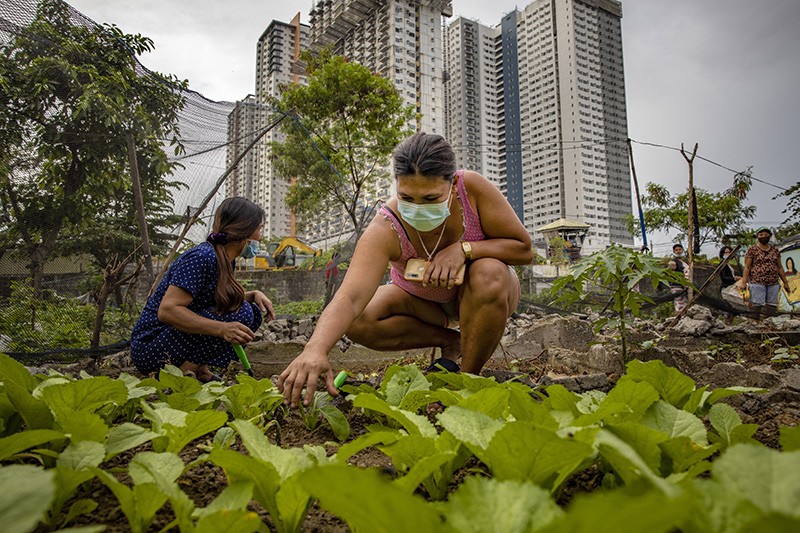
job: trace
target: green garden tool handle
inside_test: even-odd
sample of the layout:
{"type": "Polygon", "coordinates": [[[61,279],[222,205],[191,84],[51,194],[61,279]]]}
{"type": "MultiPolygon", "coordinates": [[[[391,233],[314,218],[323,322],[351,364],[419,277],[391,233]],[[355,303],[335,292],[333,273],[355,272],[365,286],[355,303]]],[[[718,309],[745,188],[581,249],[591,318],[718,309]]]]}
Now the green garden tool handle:
{"type": "Polygon", "coordinates": [[[232,346],[235,352],[242,363],[244,368],[248,374],[253,378],[254,374],[249,361],[242,346],[238,344],[233,344],[232,346]]]}
{"type": "Polygon", "coordinates": [[[342,385],[344,385],[345,382],[348,375],[346,371],[342,370],[337,375],[334,380],[334,384],[337,389],[340,389],[342,385]]]}

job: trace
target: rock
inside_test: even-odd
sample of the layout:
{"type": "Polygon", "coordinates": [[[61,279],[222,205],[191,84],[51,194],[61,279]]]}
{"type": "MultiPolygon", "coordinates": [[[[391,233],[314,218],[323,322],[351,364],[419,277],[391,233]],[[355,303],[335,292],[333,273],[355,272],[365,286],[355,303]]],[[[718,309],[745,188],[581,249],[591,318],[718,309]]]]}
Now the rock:
{"type": "Polygon", "coordinates": [[[796,319],[790,319],[783,322],[784,323],[778,328],[785,331],[795,331],[800,330],[800,320],[796,319]]]}
{"type": "Polygon", "coordinates": [[[794,391],[800,391],[800,368],[792,368],[781,371],[781,387],[787,389],[794,391]]]}
{"type": "Polygon", "coordinates": [[[672,330],[675,332],[698,337],[708,332],[711,328],[711,321],[699,320],[687,317],[683,317],[675,326],[672,330]]]}
{"type": "Polygon", "coordinates": [[[748,372],[742,365],[735,363],[719,363],[712,367],[708,374],[708,382],[714,387],[723,387],[740,386],[747,382],[748,372]]]}
{"type": "Polygon", "coordinates": [[[606,390],[610,386],[606,374],[598,373],[593,374],[576,376],[576,380],[582,391],[595,390],[606,390]]]}
{"type": "Polygon", "coordinates": [[[752,366],[747,372],[747,386],[766,388],[771,388],[777,385],[781,382],[781,374],[768,365],[752,366]]]}
{"type": "Polygon", "coordinates": [[[552,316],[533,323],[530,327],[519,333],[514,344],[523,343],[541,346],[543,348],[556,347],[582,351],[587,350],[589,343],[594,339],[590,324],[586,321],[573,317],[552,316]]]}
{"type": "Polygon", "coordinates": [[[790,316],[786,315],[778,315],[776,316],[770,317],[767,321],[778,329],[783,329],[782,326],[790,320],[790,316]]]}
{"type": "Polygon", "coordinates": [[[538,385],[544,387],[557,384],[563,386],[568,390],[572,392],[580,392],[580,387],[577,381],[574,377],[570,376],[556,375],[549,374],[544,376],[539,380],[538,385]]]}
{"type": "Polygon", "coordinates": [[[312,333],[314,328],[314,324],[313,320],[309,319],[303,319],[298,321],[296,327],[296,335],[301,336],[310,337],[312,333]]]}
{"type": "Polygon", "coordinates": [[[694,305],[688,309],[685,316],[697,320],[712,322],[714,318],[710,310],[703,306],[698,305],[694,305]]]}
{"type": "Polygon", "coordinates": [[[485,369],[480,374],[485,377],[494,377],[499,384],[507,381],[514,380],[533,388],[535,385],[527,374],[519,372],[513,372],[501,370],[485,369]]]}

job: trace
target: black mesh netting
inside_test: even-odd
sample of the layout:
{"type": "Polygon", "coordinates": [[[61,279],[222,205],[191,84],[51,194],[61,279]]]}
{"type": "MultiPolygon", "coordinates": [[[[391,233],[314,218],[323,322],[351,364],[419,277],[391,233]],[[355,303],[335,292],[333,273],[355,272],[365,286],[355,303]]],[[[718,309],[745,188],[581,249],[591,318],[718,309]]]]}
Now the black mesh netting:
{"type": "MultiPolygon", "coordinates": [[[[87,354],[100,355],[125,346],[149,288],[136,219],[132,218],[130,169],[123,128],[95,124],[81,132],[79,113],[84,113],[88,124],[96,110],[81,97],[63,95],[87,75],[97,73],[105,79],[90,86],[95,91],[109,90],[110,98],[124,81],[108,71],[108,58],[95,52],[102,46],[127,46],[111,27],[101,26],[61,1],[5,0],[0,4],[0,91],[4,94],[0,158],[0,350],[29,362],[59,361],[87,354]],[[73,212],[58,211],[71,185],[68,178],[60,181],[56,173],[71,171],[69,163],[60,167],[50,161],[61,146],[77,147],[73,165],[89,159],[93,152],[107,151],[106,167],[93,166],[91,171],[108,175],[90,175],[70,200],[76,207],[73,212]],[[36,90],[42,92],[36,117],[28,106],[32,99],[14,92],[15,86],[24,81],[19,76],[39,77],[36,90]],[[106,279],[112,280],[99,333],[94,332],[100,294],[106,279]],[[47,123],[65,113],[76,119],[68,126],[47,123]],[[43,260],[38,285],[31,266],[36,258],[43,260]],[[74,28],[80,28],[81,45],[69,46],[68,36],[75,37],[74,28]],[[59,231],[53,231],[53,220],[61,219],[59,231]],[[72,216],[84,207],[83,217],[72,216]],[[97,251],[108,245],[107,253],[97,251]],[[105,184],[122,183],[115,188],[105,184]],[[14,65],[25,65],[24,72],[14,65]]],[[[200,220],[187,231],[184,247],[205,238],[208,219],[224,193],[224,186],[212,193],[226,170],[228,154],[228,117],[235,104],[212,101],[186,87],[175,78],[150,71],[136,60],[136,52],[128,47],[136,77],[149,82],[146,91],[166,90],[182,100],[175,131],[158,141],[168,157],[163,161],[150,157],[151,165],[178,163],[163,179],[171,182],[160,197],[148,199],[161,213],[160,224],[152,233],[153,258],[164,257],[192,217],[200,220]],[[183,145],[183,152],[175,154],[174,140],[183,145]],[[202,211],[197,210],[205,198],[211,199],[202,211]]],[[[149,169],[139,161],[144,199],[154,190],[147,180],[149,169]]],[[[135,141],[140,154],[149,150],[142,140],[135,141]]],[[[152,268],[158,274],[159,259],[152,268]]]]}

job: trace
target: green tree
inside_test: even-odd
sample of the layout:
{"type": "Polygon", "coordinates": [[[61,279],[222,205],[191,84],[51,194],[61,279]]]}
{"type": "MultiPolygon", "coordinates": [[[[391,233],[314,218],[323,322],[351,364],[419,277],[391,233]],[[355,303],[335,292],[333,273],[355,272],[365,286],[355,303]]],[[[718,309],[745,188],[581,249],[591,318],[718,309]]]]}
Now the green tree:
{"type": "Polygon", "coordinates": [[[0,118],[0,198],[10,217],[0,221],[0,246],[24,248],[29,258],[33,290],[39,294],[44,261],[58,250],[59,239],[68,233],[73,237],[82,233],[98,237],[105,227],[92,225],[120,198],[130,201],[130,175],[127,165],[126,135],[132,133],[136,139],[140,168],[147,168],[148,200],[157,202],[153,212],[160,214],[161,203],[168,201],[168,186],[162,178],[172,170],[164,154],[164,140],[168,139],[178,153],[183,149],[178,142],[178,113],[183,104],[185,81],[143,72],[135,56],[153,49],[153,41],[140,35],[127,35],[114,26],[87,26],[73,24],[69,6],[58,0],[40,0],[34,20],[0,48],[0,118]]]}
{"type": "MultiPolygon", "coordinates": [[[[749,186],[742,193],[740,189],[745,185],[740,185],[737,191],[730,190],[722,193],[713,193],[695,187],[699,227],[699,242],[701,246],[707,242],[722,242],[726,235],[746,232],[745,223],[754,217],[756,210],[755,206],[743,205],[749,186]]],[[[687,213],[689,198],[688,192],[672,195],[665,186],[649,182],[646,186],[646,193],[642,198],[642,202],[645,224],[648,231],[657,230],[674,233],[673,238],[687,241],[688,224],[687,213]]],[[[625,218],[629,230],[636,235],[642,235],[638,219],[631,214],[625,218]]]]}
{"type": "Polygon", "coordinates": [[[637,288],[638,284],[649,282],[655,290],[661,283],[675,282],[684,285],[690,284],[681,273],[666,268],[662,259],[617,245],[613,245],[581,260],[572,268],[569,275],[557,278],[551,288],[551,296],[558,302],[568,305],[586,301],[592,292],[602,292],[611,296],[607,307],[615,313],[615,317],[602,317],[592,324],[596,333],[605,327],[616,329],[621,345],[621,358],[624,365],[628,360],[627,338],[631,320],[642,315],[642,306],[646,303],[653,303],[653,300],[642,294],[637,288]]]}
{"type": "Polygon", "coordinates": [[[413,108],[405,104],[392,82],[372,73],[365,67],[326,52],[316,57],[307,52],[301,59],[307,64],[307,85],[292,85],[285,88],[280,98],[272,101],[277,108],[295,113],[296,121],[284,121],[281,126],[286,136],[285,141],[272,144],[279,175],[294,179],[287,195],[287,204],[299,217],[307,219],[333,206],[343,207],[358,235],[364,222],[360,212],[387,176],[388,157],[396,144],[411,133],[410,124],[416,119],[413,108]]]}
{"type": "Polygon", "coordinates": [[[799,181],[774,198],[783,197],[787,198],[787,207],[782,211],[787,217],[775,231],[775,236],[778,241],[791,237],[800,233],[800,181],[799,181]]]}

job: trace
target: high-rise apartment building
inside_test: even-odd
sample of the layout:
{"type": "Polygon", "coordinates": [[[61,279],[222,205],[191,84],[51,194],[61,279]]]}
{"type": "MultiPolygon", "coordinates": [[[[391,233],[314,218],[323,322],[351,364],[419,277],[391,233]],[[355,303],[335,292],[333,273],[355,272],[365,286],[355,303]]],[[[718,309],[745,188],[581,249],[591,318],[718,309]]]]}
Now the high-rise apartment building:
{"type": "MultiPolygon", "coordinates": [[[[280,96],[280,85],[292,83],[304,83],[306,79],[298,73],[295,64],[301,50],[307,47],[308,26],[300,23],[299,13],[290,23],[273,21],[260,37],[257,45],[255,94],[237,103],[229,117],[228,136],[230,143],[228,150],[228,165],[232,163],[260,133],[276,119],[275,113],[266,103],[269,96],[280,96]]],[[[283,139],[279,126],[266,133],[242,160],[226,181],[226,196],[244,196],[261,205],[266,211],[265,237],[278,237],[294,234],[293,219],[284,201],[289,181],[284,177],[278,176],[272,163],[270,143],[283,139]]]]}
{"type": "MultiPolygon", "coordinates": [[[[535,241],[542,241],[535,229],[563,217],[587,223],[591,226],[583,247],[587,251],[599,250],[611,243],[632,244],[633,239],[624,226],[624,217],[631,212],[631,196],[626,147],[627,130],[621,32],[621,3],[614,0],[536,0],[523,9],[507,13],[495,28],[489,28],[472,21],[456,20],[448,27],[445,42],[447,111],[446,118],[451,141],[458,145],[466,163],[476,160],[476,168],[490,176],[497,168],[502,189],[535,241]],[[491,87],[494,74],[497,101],[478,113],[468,100],[476,88],[491,87]],[[494,69],[483,66],[480,72],[470,73],[469,64],[489,65],[490,35],[495,39],[494,69]],[[494,149],[501,159],[493,164],[476,158],[479,153],[494,149]],[[476,40],[477,56],[463,52],[468,39],[476,40]]],[[[483,98],[482,105],[492,100],[483,98]]]]}
{"type": "MultiPolygon", "coordinates": [[[[451,0],[318,0],[310,13],[309,45],[313,48],[332,47],[332,51],[368,68],[374,73],[392,81],[407,104],[414,107],[419,117],[416,123],[409,125],[413,130],[444,134],[444,113],[442,39],[442,16],[452,16],[451,0]]],[[[335,210],[306,225],[305,230],[310,240],[319,243],[347,237],[352,226],[344,215],[335,210]]],[[[388,198],[392,184],[390,180],[379,189],[378,198],[388,198]]],[[[363,207],[367,212],[376,198],[365,198],[363,207]]]]}
{"type": "Polygon", "coordinates": [[[475,21],[459,17],[446,28],[444,38],[445,92],[445,136],[451,144],[455,152],[460,166],[480,173],[501,186],[500,176],[505,175],[501,166],[503,159],[498,148],[503,146],[502,120],[499,112],[502,108],[502,85],[497,84],[501,76],[497,53],[499,29],[485,26],[475,21]]]}

